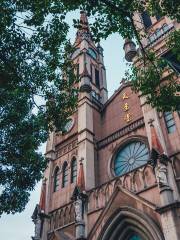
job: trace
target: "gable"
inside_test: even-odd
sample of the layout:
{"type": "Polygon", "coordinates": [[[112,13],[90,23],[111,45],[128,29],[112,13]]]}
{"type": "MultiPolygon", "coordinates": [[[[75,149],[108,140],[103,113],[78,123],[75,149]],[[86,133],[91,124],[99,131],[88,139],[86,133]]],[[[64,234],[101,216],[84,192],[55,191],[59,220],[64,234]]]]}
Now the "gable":
{"type": "Polygon", "coordinates": [[[98,219],[94,225],[90,233],[89,234],[88,239],[98,239],[99,236],[103,229],[105,230],[112,220],[116,215],[117,214],[123,212],[133,212],[137,214],[135,215],[144,216],[142,217],[149,220],[147,221],[152,221],[152,226],[155,221],[158,229],[159,229],[160,222],[160,218],[159,214],[155,211],[156,207],[156,206],[150,203],[146,200],[120,187],[117,187],[115,191],[104,209],[101,213],[98,219]]]}
{"type": "Polygon", "coordinates": [[[108,101],[103,110],[102,115],[102,127],[103,129],[102,134],[102,138],[104,138],[116,131],[139,119],[143,117],[143,116],[138,95],[133,92],[130,85],[124,85],[126,86],[120,88],[108,101]]]}

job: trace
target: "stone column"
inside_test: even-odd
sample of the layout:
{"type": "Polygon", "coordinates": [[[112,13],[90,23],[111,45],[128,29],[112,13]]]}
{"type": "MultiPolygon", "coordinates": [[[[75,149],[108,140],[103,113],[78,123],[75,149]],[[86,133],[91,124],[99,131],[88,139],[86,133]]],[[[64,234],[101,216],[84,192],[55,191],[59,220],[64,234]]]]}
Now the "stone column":
{"type": "Polygon", "coordinates": [[[80,197],[78,197],[75,202],[74,204],[75,206],[75,213],[76,225],[75,223],[76,229],[76,240],[82,240],[86,239],[85,223],[84,218],[84,203],[82,198],[80,197]]]}
{"type": "Polygon", "coordinates": [[[158,185],[160,194],[161,204],[161,208],[160,206],[157,210],[161,216],[161,219],[163,231],[165,239],[166,240],[171,240],[169,239],[178,240],[180,239],[180,202],[176,201],[175,201],[172,188],[170,187],[168,179],[168,165],[171,164],[168,160],[167,156],[165,155],[160,155],[157,160],[157,164],[155,168],[155,172],[158,185]]]}
{"type": "Polygon", "coordinates": [[[95,178],[94,157],[94,143],[93,122],[93,109],[90,92],[91,92],[90,77],[87,70],[86,65],[85,63],[84,65],[84,70],[82,74],[81,73],[80,89],[78,107],[78,155],[80,159],[82,158],[84,159],[83,166],[84,164],[85,182],[85,189],[88,190],[94,187],[95,185],[95,178]]]}

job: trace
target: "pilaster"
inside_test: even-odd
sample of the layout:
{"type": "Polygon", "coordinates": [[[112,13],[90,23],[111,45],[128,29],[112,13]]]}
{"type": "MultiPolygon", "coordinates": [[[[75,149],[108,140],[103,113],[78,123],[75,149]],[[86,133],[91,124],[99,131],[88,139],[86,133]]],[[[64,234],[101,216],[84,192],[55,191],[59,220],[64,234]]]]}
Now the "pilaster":
{"type": "Polygon", "coordinates": [[[80,158],[84,159],[83,161],[85,176],[85,182],[86,190],[88,190],[94,187],[95,187],[95,178],[94,157],[94,146],[93,125],[93,112],[92,103],[90,99],[90,94],[86,92],[82,92],[81,94],[80,92],[80,97],[78,107],[78,154],[80,158]]]}

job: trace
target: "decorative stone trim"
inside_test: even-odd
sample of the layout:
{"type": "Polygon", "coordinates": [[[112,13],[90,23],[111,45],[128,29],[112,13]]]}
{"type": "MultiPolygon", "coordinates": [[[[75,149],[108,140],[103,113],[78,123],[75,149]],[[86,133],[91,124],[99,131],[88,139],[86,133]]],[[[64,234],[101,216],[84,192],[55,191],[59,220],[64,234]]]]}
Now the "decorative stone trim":
{"type": "Polygon", "coordinates": [[[103,139],[98,142],[97,143],[97,148],[99,149],[103,148],[107,145],[121,137],[145,125],[144,120],[144,118],[142,117],[128,125],[115,132],[107,137],[103,139]]]}
{"type": "Polygon", "coordinates": [[[170,210],[180,208],[180,201],[176,201],[170,204],[166,205],[165,206],[156,208],[156,211],[161,214],[166,212],[170,210]]]}
{"type": "Polygon", "coordinates": [[[66,154],[76,148],[78,144],[78,139],[76,139],[74,140],[68,144],[60,148],[56,151],[56,158],[58,158],[64,155],[65,154],[66,154]]]}

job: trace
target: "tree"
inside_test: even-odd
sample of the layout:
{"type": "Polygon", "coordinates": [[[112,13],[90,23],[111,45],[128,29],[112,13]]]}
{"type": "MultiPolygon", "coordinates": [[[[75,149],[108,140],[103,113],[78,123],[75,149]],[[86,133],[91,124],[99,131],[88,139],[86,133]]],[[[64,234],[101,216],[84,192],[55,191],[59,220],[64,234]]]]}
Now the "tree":
{"type": "MultiPolygon", "coordinates": [[[[27,203],[29,195],[29,191],[33,189],[36,183],[41,177],[43,171],[46,165],[46,162],[42,155],[37,151],[40,144],[46,140],[49,131],[55,130],[62,130],[68,118],[76,108],[77,100],[77,90],[74,86],[78,80],[74,74],[75,67],[69,58],[73,48],[67,39],[68,25],[66,21],[66,14],[73,10],[82,9],[86,11],[88,15],[94,16],[94,21],[91,27],[97,42],[102,38],[106,38],[112,33],[117,32],[124,38],[135,38],[138,44],[142,47],[140,34],[136,28],[133,18],[134,12],[143,12],[146,7],[151,15],[160,14],[169,16],[180,20],[179,2],[175,0],[162,0],[159,6],[159,1],[153,0],[147,0],[145,6],[144,1],[132,0],[46,0],[42,1],[30,0],[18,0],[14,1],[6,0],[2,0],[0,4],[1,14],[0,39],[0,82],[1,86],[0,99],[0,111],[1,115],[0,122],[0,149],[1,153],[0,160],[0,183],[2,190],[0,197],[0,214],[4,213],[13,213],[22,211],[27,203]]],[[[137,81],[137,69],[133,69],[131,75],[131,79],[137,81]]],[[[79,21],[74,19],[74,26],[79,27],[79,21]]],[[[148,57],[152,65],[155,64],[153,57],[148,57]]],[[[136,90],[141,90],[137,83],[136,90]]],[[[173,39],[177,42],[177,36],[173,39]]],[[[150,69],[153,75],[155,72],[150,69]]]]}

